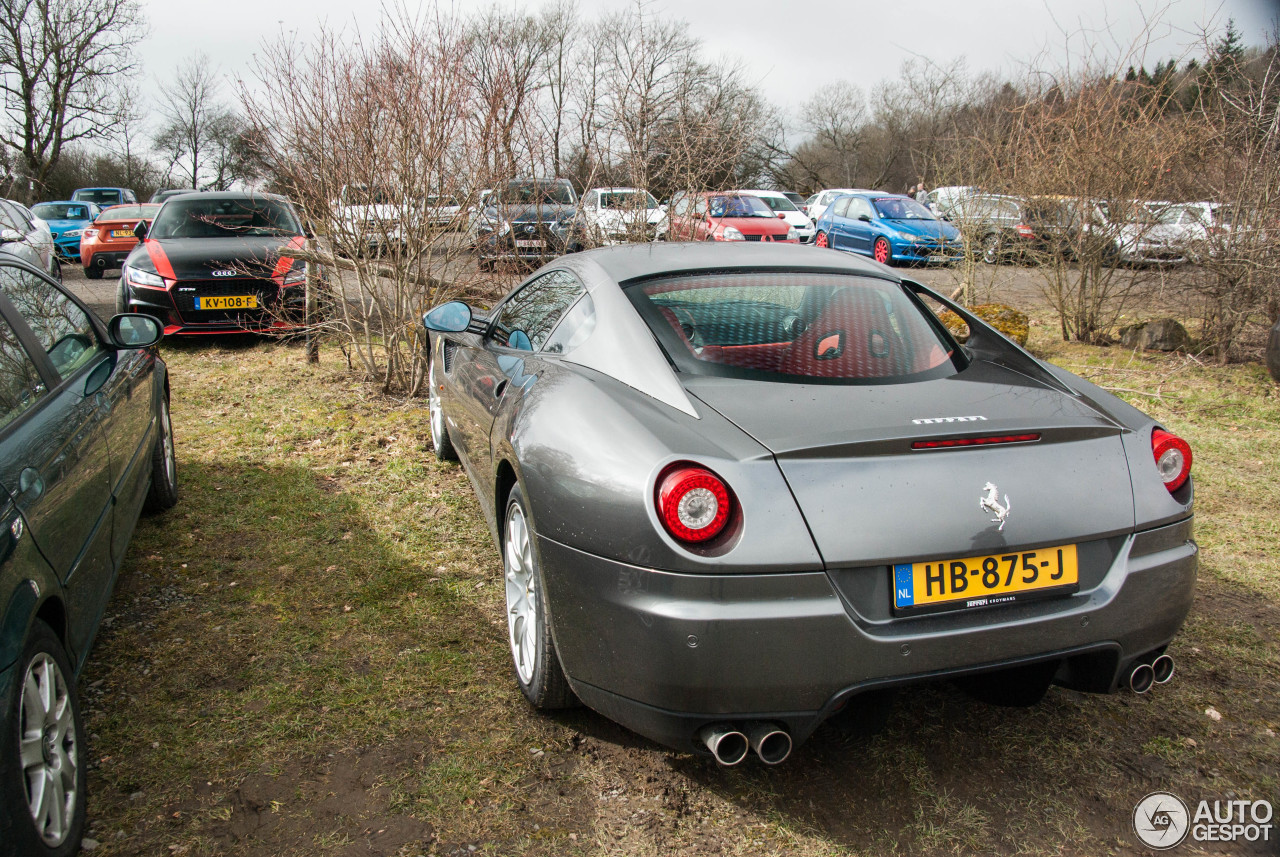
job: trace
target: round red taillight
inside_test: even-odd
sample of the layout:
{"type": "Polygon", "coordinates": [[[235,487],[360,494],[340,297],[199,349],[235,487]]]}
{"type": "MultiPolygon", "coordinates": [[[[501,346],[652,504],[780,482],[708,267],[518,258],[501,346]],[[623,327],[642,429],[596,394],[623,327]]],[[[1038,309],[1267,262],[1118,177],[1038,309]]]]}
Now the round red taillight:
{"type": "Polygon", "coordinates": [[[1172,493],[1180,488],[1188,479],[1192,463],[1192,452],[1188,443],[1180,438],[1158,428],[1152,431],[1152,443],[1153,455],[1159,473],[1167,489],[1172,493]]]}
{"type": "Polygon", "coordinates": [[[689,543],[705,542],[721,533],[729,521],[732,501],[728,488],[722,480],[708,469],[694,465],[681,465],[672,469],[659,480],[656,497],[658,515],[669,533],[678,540],[689,543]]]}

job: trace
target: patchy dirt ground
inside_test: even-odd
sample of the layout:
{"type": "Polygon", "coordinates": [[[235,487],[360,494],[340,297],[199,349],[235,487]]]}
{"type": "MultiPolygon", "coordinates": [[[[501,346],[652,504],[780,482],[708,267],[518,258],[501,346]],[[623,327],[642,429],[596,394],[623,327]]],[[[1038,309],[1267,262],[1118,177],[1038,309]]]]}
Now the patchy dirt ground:
{"type": "MultiPolygon", "coordinates": [[[[1279,805],[1280,560],[1276,554],[1280,500],[1280,396],[1257,365],[1216,370],[1184,357],[1146,356],[1060,344],[1041,320],[1031,339],[1037,352],[1109,386],[1146,391],[1128,396],[1189,438],[1196,450],[1201,579],[1192,616],[1170,650],[1180,665],[1174,682],[1147,695],[1088,696],[1057,689],[1032,710],[991,708],[944,684],[902,690],[887,730],[873,737],[861,736],[856,715],[824,727],[783,766],[721,769],[708,759],[662,749],[583,709],[549,717],[533,714],[515,688],[504,638],[500,564],[463,474],[431,458],[424,404],[387,401],[341,369],[334,350],[318,368],[304,364],[300,349],[259,341],[168,345],[183,496],[175,510],[141,522],[81,686],[91,755],[90,836],[99,855],[628,855],[1141,854],[1128,824],[1136,800],[1159,788],[1188,799],[1266,798],[1279,805]]],[[[1276,854],[1272,846],[1180,847],[1186,853],[1276,854]]]]}

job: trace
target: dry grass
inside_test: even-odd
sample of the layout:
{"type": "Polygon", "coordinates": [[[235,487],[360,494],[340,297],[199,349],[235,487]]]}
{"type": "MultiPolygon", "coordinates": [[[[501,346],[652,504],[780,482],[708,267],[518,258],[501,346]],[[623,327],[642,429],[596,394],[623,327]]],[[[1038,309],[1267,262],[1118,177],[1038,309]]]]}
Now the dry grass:
{"type": "Polygon", "coordinates": [[[464,476],[431,456],[425,405],[382,399],[344,371],[331,351],[319,368],[304,364],[301,349],[264,343],[168,346],[183,495],[176,510],[141,523],[82,683],[92,754],[90,824],[101,854],[714,854],[767,855],[1003,853],[1070,854],[1136,853],[1127,820],[1135,801],[1157,787],[1189,797],[1275,797],[1280,724],[1280,585],[1275,550],[1280,502],[1280,396],[1257,366],[1210,368],[1179,358],[1061,345],[1033,327],[1032,348],[1098,382],[1160,395],[1124,395],[1190,439],[1195,449],[1202,576],[1196,610],[1171,649],[1181,668],[1175,683],[1148,696],[1093,697],[1057,690],[1031,711],[988,708],[943,685],[904,692],[888,731],[870,740],[823,729],[779,770],[750,765],[731,770],[655,747],[586,710],[548,718],[531,714],[509,676],[498,559],[464,476]]]}

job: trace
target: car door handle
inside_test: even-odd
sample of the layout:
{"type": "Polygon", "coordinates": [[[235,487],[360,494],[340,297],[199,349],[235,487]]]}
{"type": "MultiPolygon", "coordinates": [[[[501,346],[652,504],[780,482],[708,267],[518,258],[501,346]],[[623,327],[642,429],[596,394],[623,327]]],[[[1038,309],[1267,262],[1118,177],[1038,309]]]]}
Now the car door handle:
{"type": "Polygon", "coordinates": [[[18,482],[19,493],[17,499],[21,501],[33,501],[42,496],[44,489],[44,482],[38,470],[28,467],[21,471],[18,482]]]}

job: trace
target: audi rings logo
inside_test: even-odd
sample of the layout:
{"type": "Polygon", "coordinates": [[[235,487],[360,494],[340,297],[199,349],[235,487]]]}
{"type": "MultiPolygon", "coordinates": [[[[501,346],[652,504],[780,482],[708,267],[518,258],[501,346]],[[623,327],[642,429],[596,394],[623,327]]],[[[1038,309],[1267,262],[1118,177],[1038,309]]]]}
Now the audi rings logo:
{"type": "Polygon", "coordinates": [[[235,276],[237,272],[232,269],[220,269],[211,271],[211,276],[218,277],[230,277],[235,276]]]}
{"type": "Polygon", "coordinates": [[[1165,850],[1175,847],[1184,841],[1188,833],[1190,817],[1187,807],[1178,797],[1166,792],[1153,792],[1140,800],[1133,812],[1132,823],[1135,833],[1143,844],[1155,850],[1165,850]]]}

